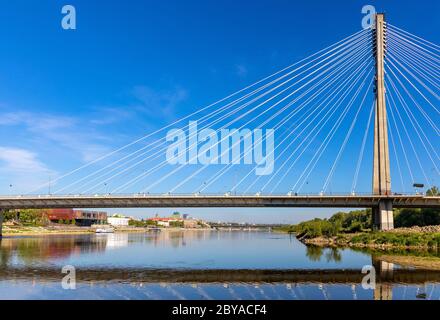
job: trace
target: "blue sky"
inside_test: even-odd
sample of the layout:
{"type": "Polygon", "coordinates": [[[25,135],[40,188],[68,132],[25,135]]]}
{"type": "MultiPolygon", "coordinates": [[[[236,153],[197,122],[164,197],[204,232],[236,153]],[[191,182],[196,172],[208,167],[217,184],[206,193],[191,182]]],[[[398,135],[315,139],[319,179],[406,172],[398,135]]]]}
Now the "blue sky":
{"type": "MultiPolygon", "coordinates": [[[[361,29],[362,5],[375,4],[377,11],[385,11],[389,22],[435,43],[439,43],[440,5],[438,1],[349,1],[246,1],[120,1],[19,1],[0,2],[0,153],[0,192],[4,194],[25,192],[79,166],[236,91],[361,29]],[[74,5],[77,12],[77,30],[63,30],[59,24],[62,18],[61,7],[66,4],[74,5]]],[[[318,216],[327,215],[333,210],[257,210],[262,213],[253,218],[254,209],[203,212],[199,214],[214,219],[294,222],[311,212],[318,216]]],[[[350,191],[353,162],[348,159],[342,162],[332,187],[334,191],[350,191]]],[[[360,173],[360,191],[366,192],[370,189],[371,171],[367,164],[360,173]]],[[[308,192],[320,192],[322,180],[306,185],[308,192]]],[[[164,189],[176,183],[182,177],[175,177],[164,189]]],[[[144,210],[138,214],[151,215],[153,210],[144,210]]],[[[439,177],[434,174],[431,183],[438,183],[439,177]]],[[[362,138],[360,131],[354,137],[362,138]]]]}

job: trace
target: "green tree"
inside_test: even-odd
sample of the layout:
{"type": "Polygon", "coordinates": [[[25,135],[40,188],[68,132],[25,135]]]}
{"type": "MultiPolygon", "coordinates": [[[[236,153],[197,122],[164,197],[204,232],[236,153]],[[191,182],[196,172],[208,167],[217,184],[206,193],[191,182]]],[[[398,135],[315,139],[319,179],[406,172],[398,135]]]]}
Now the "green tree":
{"type": "Polygon", "coordinates": [[[429,196],[436,196],[440,195],[439,190],[436,186],[434,186],[432,187],[426,191],[426,195],[429,196]]]}
{"type": "Polygon", "coordinates": [[[395,226],[398,227],[426,226],[431,225],[440,225],[440,209],[434,209],[428,208],[420,209],[406,208],[404,209],[395,210],[395,226]]]}
{"type": "Polygon", "coordinates": [[[323,247],[311,245],[306,247],[306,256],[312,261],[320,261],[321,258],[323,254],[323,247]]]}
{"type": "Polygon", "coordinates": [[[182,221],[172,221],[169,223],[170,227],[181,228],[184,226],[184,222],[182,221]]]}

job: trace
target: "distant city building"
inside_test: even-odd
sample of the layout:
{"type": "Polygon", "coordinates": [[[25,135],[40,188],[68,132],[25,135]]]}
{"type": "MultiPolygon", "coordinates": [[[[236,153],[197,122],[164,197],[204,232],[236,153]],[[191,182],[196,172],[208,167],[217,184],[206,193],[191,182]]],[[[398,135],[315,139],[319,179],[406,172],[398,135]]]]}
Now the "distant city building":
{"type": "Polygon", "coordinates": [[[172,214],[172,218],[179,219],[181,219],[181,214],[179,212],[175,212],[172,214]]]}
{"type": "Polygon", "coordinates": [[[184,221],[184,228],[198,228],[199,226],[199,224],[197,220],[189,219],[185,220],[184,221]]]}
{"type": "Polygon", "coordinates": [[[123,215],[114,215],[112,216],[107,218],[108,225],[109,224],[113,226],[128,226],[129,224],[130,218],[122,216],[123,215]]]}
{"type": "Polygon", "coordinates": [[[156,222],[158,226],[168,227],[170,226],[170,222],[174,222],[181,221],[183,220],[180,218],[168,217],[170,218],[155,217],[148,220],[156,222]]]}
{"type": "Polygon", "coordinates": [[[76,225],[83,226],[90,226],[93,224],[102,224],[106,223],[107,219],[107,212],[90,211],[84,210],[62,209],[44,209],[41,213],[45,214],[50,221],[56,223],[71,221],[73,220],[76,225]]]}
{"type": "Polygon", "coordinates": [[[202,221],[197,219],[188,219],[188,214],[180,215],[179,213],[175,213],[170,217],[156,217],[148,219],[149,221],[153,221],[159,226],[165,227],[176,226],[176,224],[173,225],[174,222],[177,222],[177,226],[178,225],[185,228],[199,228],[203,226],[205,227],[209,227],[209,225],[202,221]]]}

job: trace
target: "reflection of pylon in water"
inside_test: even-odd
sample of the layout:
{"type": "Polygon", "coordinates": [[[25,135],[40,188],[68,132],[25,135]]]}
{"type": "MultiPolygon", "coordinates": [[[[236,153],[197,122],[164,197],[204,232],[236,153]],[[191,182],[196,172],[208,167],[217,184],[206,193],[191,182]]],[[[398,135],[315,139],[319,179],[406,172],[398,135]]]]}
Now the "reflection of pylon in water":
{"type": "Polygon", "coordinates": [[[353,300],[357,300],[356,287],[357,286],[353,284],[352,283],[351,288],[353,295],[353,300]]]}

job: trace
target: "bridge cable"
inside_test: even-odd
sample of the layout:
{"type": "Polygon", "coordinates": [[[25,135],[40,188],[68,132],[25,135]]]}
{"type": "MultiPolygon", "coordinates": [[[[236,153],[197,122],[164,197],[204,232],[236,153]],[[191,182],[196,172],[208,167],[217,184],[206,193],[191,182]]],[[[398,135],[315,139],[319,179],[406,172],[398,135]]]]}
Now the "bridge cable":
{"type": "MultiPolygon", "coordinates": [[[[148,146],[142,148],[141,150],[147,149],[146,151],[131,159],[128,162],[138,159],[142,157],[147,154],[150,154],[141,160],[142,161],[137,162],[129,167],[127,167],[127,162],[121,164],[115,167],[110,170],[105,171],[103,175],[98,176],[88,181],[85,185],[90,184],[98,180],[102,180],[105,176],[114,172],[118,169],[124,167],[125,169],[117,174],[110,177],[105,178],[105,180],[110,180],[116,176],[117,176],[140,164],[145,162],[150,159],[154,160],[159,158],[163,155],[163,151],[167,149],[167,144],[165,147],[151,154],[152,149],[148,149],[148,146]]],[[[233,110],[227,114],[222,116],[214,121],[198,129],[202,130],[216,124],[240,111],[241,110],[262,97],[268,94],[268,92],[260,95],[258,97],[233,110]]],[[[87,179],[91,176],[99,172],[103,171],[111,165],[109,165],[94,173],[81,179],[70,185],[57,191],[58,192],[71,186],[87,179]]],[[[188,138],[191,138],[196,135],[191,133],[188,138]]],[[[295,78],[292,77],[287,80],[289,81],[295,78]]],[[[189,148],[187,146],[186,152],[189,148]]],[[[166,142],[163,143],[166,144],[166,142]]]]}
{"type": "MultiPolygon", "coordinates": [[[[337,42],[295,63],[281,70],[254,83],[219,100],[180,119],[175,121],[172,123],[138,139],[115,150],[91,161],[59,177],[52,181],[53,182],[59,181],[61,179],[71,175],[75,173],[115,154],[160,132],[172,127],[178,123],[188,119],[193,116],[218,104],[253,87],[258,84],[264,82],[264,81],[289,69],[296,65],[333,47],[365,32],[365,30],[360,30],[337,42]]],[[[47,186],[49,184],[46,183],[28,193],[31,193],[47,186]]]]}
{"type": "Polygon", "coordinates": [[[353,194],[354,193],[357,186],[360,169],[361,165],[364,155],[366,143],[369,131],[369,129],[371,125],[372,116],[374,112],[375,106],[375,101],[373,101],[369,116],[367,123],[362,141],[361,147],[356,167],[351,189],[353,194]]]}
{"type": "MultiPolygon", "coordinates": [[[[231,122],[226,125],[228,125],[242,118],[246,115],[260,107],[268,102],[274,98],[292,87],[302,81],[301,79],[300,81],[298,81],[294,84],[283,90],[281,92],[261,103],[244,114],[243,114],[236,118],[231,122]]],[[[302,79],[305,79],[309,77],[323,68],[326,67],[339,58],[339,55],[338,58],[335,58],[331,60],[327,63],[321,66],[317,69],[310,73],[305,77],[302,79]]],[[[268,109],[264,110],[258,117],[267,112],[271,109],[285,100],[293,94],[294,93],[290,93],[287,97],[285,97],[272,106],[268,109]]],[[[181,167],[175,170],[169,174],[161,178],[160,181],[157,181],[153,184],[156,185],[171,175],[177,172],[181,167]]],[[[225,139],[222,139],[216,143],[217,145],[223,141],[225,139]]],[[[256,119],[252,119],[254,120],[248,121],[245,125],[246,125],[256,119]]],[[[308,82],[307,84],[316,79],[316,76],[315,78],[308,82]]],[[[163,165],[162,163],[162,167],[167,164],[165,161],[163,165]]],[[[240,129],[245,126],[243,125],[237,130],[241,130],[240,129]]],[[[189,160],[190,162],[195,159],[194,158],[193,156],[193,159],[189,160]]],[[[153,186],[150,185],[147,190],[153,186]]],[[[305,86],[304,84],[303,87],[305,86]]]]}
{"type": "MultiPolygon", "coordinates": [[[[301,184],[298,188],[298,192],[299,192],[315,167],[332,138],[339,127],[342,121],[347,114],[349,109],[352,105],[366,83],[366,78],[363,82],[349,103],[341,116],[341,120],[336,123],[332,130],[327,136],[314,156],[311,161],[303,172],[300,177],[297,181],[292,189],[296,189],[295,188],[307,170],[308,167],[313,163],[313,159],[318,155],[308,174],[306,175],[301,184]]],[[[367,76],[372,72],[370,71],[367,76]]]]}
{"type": "Polygon", "coordinates": [[[440,66],[437,61],[435,61],[422,54],[415,48],[408,45],[397,40],[390,36],[387,40],[387,48],[390,48],[396,51],[399,50],[400,53],[405,54],[409,57],[417,61],[425,66],[430,71],[439,74],[440,66]]]}
{"type": "MultiPolygon", "coordinates": [[[[390,122],[394,127],[397,134],[398,140],[400,144],[401,149],[404,156],[406,165],[411,178],[412,184],[415,181],[408,158],[406,150],[401,136],[399,128],[395,119],[394,113],[392,108],[390,106],[389,110],[390,112],[389,113],[391,116],[392,122],[390,122]]],[[[388,104],[391,105],[391,104],[392,103],[388,104]]]]}
{"type": "Polygon", "coordinates": [[[440,85],[435,81],[440,76],[440,72],[434,70],[429,68],[429,66],[423,64],[423,62],[405,52],[402,52],[400,48],[389,43],[388,50],[388,54],[392,54],[402,63],[422,77],[432,85],[439,89],[440,89],[440,85]]]}
{"type": "MultiPolygon", "coordinates": [[[[59,177],[51,182],[56,182],[81,170],[90,166],[95,163],[111,156],[121,151],[126,149],[131,146],[144,140],[168,128],[170,128],[178,123],[190,118],[195,115],[214,106],[255,86],[295,66],[323,52],[327,51],[332,48],[335,49],[343,45],[348,41],[359,36],[365,34],[364,30],[361,30],[309,56],[259,81],[236,92],[207,106],[192,113],[170,124],[147,135],[111,152],[85,164],[59,177]]],[[[48,185],[46,183],[30,192],[36,191],[48,185]]]]}
{"type": "MultiPolygon", "coordinates": [[[[320,62],[316,64],[314,65],[319,65],[320,62]]],[[[254,101],[250,101],[253,102],[257,99],[252,100],[254,101]]],[[[287,82],[289,81],[284,82],[283,84],[287,82]]],[[[277,88],[279,87],[281,86],[277,86],[277,88]]],[[[138,162],[136,165],[139,164],[138,162]]],[[[239,111],[237,110],[236,110],[237,112],[239,111]]],[[[215,121],[218,122],[220,121],[215,121]]],[[[304,73],[303,71],[302,73],[304,73]]],[[[273,91],[272,89],[271,91],[273,91]]],[[[237,120],[236,118],[235,120],[237,120]]],[[[146,160],[145,158],[144,160],[146,160]]],[[[309,67],[309,69],[310,69],[310,68],[309,67]]],[[[308,70],[308,69],[307,68],[307,70],[308,70]]],[[[295,75],[295,77],[296,77],[296,76],[295,75]]],[[[260,95],[260,97],[261,97],[261,96],[260,95]]],[[[248,104],[249,104],[249,103],[248,102],[248,104]]],[[[230,114],[229,113],[229,115],[230,115],[230,114]]],[[[156,154],[157,154],[157,153],[156,152],[156,154]]],[[[143,161],[142,160],[142,162],[143,162],[143,161]]]]}
{"type": "MultiPolygon", "coordinates": [[[[93,173],[61,189],[57,190],[57,192],[60,192],[67,188],[71,187],[73,185],[83,181],[100,172],[123,160],[140,151],[147,149],[145,152],[128,161],[132,161],[138,158],[150,153],[150,155],[143,159],[142,163],[143,162],[157,155],[160,156],[153,158],[155,159],[159,158],[162,154],[163,150],[167,148],[165,140],[164,143],[166,147],[152,154],[151,155],[151,151],[155,149],[150,149],[148,145],[128,155],[123,158],[116,161],[93,173]]],[[[238,112],[251,103],[266,95],[274,90],[272,90],[268,92],[260,95],[256,98],[238,108],[233,110],[227,114],[216,120],[199,129],[207,128],[238,112]]],[[[104,172],[104,176],[114,171],[119,168],[127,166],[125,162],[120,165],[116,167],[115,166],[112,170],[104,172]]],[[[258,91],[262,88],[266,88],[267,86],[272,84],[285,77],[287,75],[283,75],[283,76],[260,88],[254,91],[254,92],[258,91]]],[[[96,177],[91,181],[93,182],[99,179],[103,179],[103,175],[96,177]]],[[[290,81],[296,77],[292,77],[287,80],[290,81]]],[[[92,183],[89,180],[87,184],[92,183]]],[[[244,98],[240,98],[235,101],[239,100],[244,98]]],[[[210,116],[215,115],[215,113],[210,115],[210,116]]],[[[194,136],[191,133],[190,137],[194,136]]]]}
{"type": "MultiPolygon", "coordinates": [[[[366,67],[362,73],[358,73],[359,68],[364,67],[365,62],[369,62],[368,63],[367,67],[371,64],[371,60],[366,59],[363,64],[359,66],[357,70],[349,77],[347,79],[350,84],[348,88],[338,97],[338,94],[342,91],[335,92],[334,98],[338,98],[333,106],[327,113],[315,126],[302,140],[302,141],[295,149],[279,168],[275,174],[263,185],[262,190],[266,188],[271,182],[281,171],[284,167],[296,153],[307,140],[308,142],[301,152],[296,156],[295,160],[291,162],[288,168],[270,191],[272,193],[280,184],[309,147],[318,136],[320,132],[324,130],[325,125],[332,119],[332,117],[341,105],[344,100],[355,87],[358,82],[366,72],[369,69],[366,67]],[[353,81],[352,79],[355,74],[359,76],[353,81]],[[313,132],[314,134],[310,140],[309,138],[313,132]],[[327,117],[327,115],[331,110],[330,116],[327,117]],[[314,133],[314,132],[318,127],[318,130],[314,133]],[[324,123],[321,122],[325,119],[324,123]]],[[[344,112],[344,111],[340,115],[340,120],[344,112]]],[[[333,99],[329,101],[330,103],[333,99]]]]}
{"type": "MultiPolygon", "coordinates": [[[[174,187],[171,191],[172,192],[194,177],[196,175],[205,169],[206,169],[207,165],[206,165],[200,169],[174,187]]],[[[320,77],[319,76],[323,74],[322,72],[321,74],[317,76],[313,79],[304,85],[297,89],[293,92],[289,94],[286,98],[291,96],[295,93],[297,92],[311,82],[311,81],[316,79],[320,77]]],[[[225,151],[219,156],[221,157],[227,152],[225,151]]],[[[275,105],[270,107],[271,108],[280,103],[278,101],[275,105]]],[[[239,143],[240,142],[236,142],[231,148],[235,147],[233,146],[235,145],[239,143]]],[[[284,97],[280,102],[284,101],[285,99],[284,97]]],[[[266,110],[261,114],[263,114],[268,110],[266,110]]],[[[259,128],[262,126],[260,125],[257,127],[259,128]]],[[[226,151],[229,152],[229,150],[226,151]]]]}
{"type": "Polygon", "coordinates": [[[391,126],[390,117],[387,117],[387,125],[390,138],[394,154],[394,155],[396,159],[396,163],[400,179],[401,187],[401,192],[403,193],[405,190],[404,185],[404,181],[401,168],[400,163],[399,157],[397,151],[395,140],[392,128],[391,126]]]}
{"type": "Polygon", "coordinates": [[[440,77],[440,72],[436,72],[439,73],[434,75],[435,71],[429,69],[419,61],[410,56],[396,48],[391,45],[389,45],[388,55],[393,55],[393,57],[401,63],[407,66],[408,68],[416,73],[430,84],[439,90],[440,86],[436,81],[437,78],[440,77]]]}
{"type": "Polygon", "coordinates": [[[438,60],[435,58],[440,58],[440,55],[431,51],[431,50],[418,44],[403,36],[398,32],[392,29],[387,33],[387,37],[389,35],[390,37],[400,41],[401,42],[413,47],[413,48],[417,48],[420,52],[424,52],[426,56],[428,56],[432,58],[433,59],[438,60]]]}
{"type": "Polygon", "coordinates": [[[439,171],[426,146],[423,139],[421,138],[420,133],[421,132],[427,142],[432,149],[432,151],[439,161],[440,159],[440,158],[435,149],[430,142],[424,131],[421,127],[405,100],[404,100],[402,95],[397,88],[390,76],[386,75],[386,76],[389,80],[391,85],[394,90],[395,94],[396,95],[404,110],[414,129],[429,156],[435,167],[438,173],[439,171]],[[414,121],[417,126],[417,129],[414,123],[414,121]]]}
{"type": "MultiPolygon", "coordinates": [[[[393,107],[389,109],[391,110],[395,109],[396,114],[397,114],[401,124],[410,143],[411,148],[414,153],[415,157],[424,177],[429,186],[431,186],[431,185],[428,178],[427,177],[420,160],[417,152],[412,141],[411,136],[408,132],[408,131],[404,123],[396,104],[392,95],[390,95],[390,105],[393,107]]],[[[415,182],[414,180],[413,183],[415,182]]]]}
{"type": "MultiPolygon", "coordinates": [[[[281,170],[290,160],[296,153],[299,149],[307,140],[314,131],[318,128],[319,129],[310,141],[308,145],[302,150],[305,151],[310,144],[317,136],[321,131],[325,125],[331,118],[331,117],[340,105],[343,100],[344,95],[342,95],[331,108],[327,111],[325,115],[321,117],[317,124],[314,126],[308,134],[290,155],[279,168],[272,176],[263,187],[263,189],[274,179],[281,170]],[[321,126],[321,124],[325,119],[326,121],[321,126]],[[329,117],[326,116],[330,113],[329,117]]],[[[363,63],[348,77],[340,84],[336,88],[329,97],[332,99],[328,100],[328,96],[321,102],[328,101],[320,111],[296,136],[295,138],[290,141],[290,142],[276,158],[275,161],[277,161],[289,148],[296,140],[300,138],[302,134],[325,109],[329,106],[330,102],[336,98],[341,92],[345,88],[344,85],[350,81],[365,64],[369,60],[365,59],[363,63]]],[[[256,184],[263,176],[258,176],[248,187],[245,191],[246,192],[256,184]]],[[[249,172],[247,176],[240,181],[233,189],[236,189],[252,171],[249,172]]],[[[302,152],[291,165],[290,169],[302,155],[302,152]]],[[[283,178],[278,180],[280,182],[284,179],[284,175],[283,178]]],[[[346,91],[347,95],[351,88],[346,91]]],[[[322,103],[321,103],[318,107],[322,107],[322,103]]],[[[296,131],[292,131],[291,134],[292,134],[296,131]]],[[[303,122],[309,118],[307,117],[303,122]]]]}
{"type": "MultiPolygon", "coordinates": [[[[327,107],[334,98],[338,97],[335,103],[312,129],[302,140],[301,142],[290,155],[270,178],[263,186],[260,190],[264,190],[271,182],[281,171],[284,167],[288,163],[304,143],[308,141],[307,145],[305,146],[295,160],[291,162],[289,168],[285,172],[283,176],[279,179],[277,184],[272,189],[270,192],[271,194],[276,188],[283,180],[286,175],[300,158],[322,130],[325,126],[331,119],[336,110],[340,107],[342,102],[348,95],[354,87],[354,86],[366,71],[366,68],[362,74],[358,74],[356,70],[344,81],[343,86],[346,83],[350,83],[351,80],[357,73],[358,75],[357,79],[350,84],[348,89],[345,90],[342,95],[338,96],[341,92],[342,88],[336,91],[331,100],[327,103],[325,107],[327,107]],[[314,133],[313,137],[310,140],[309,137],[314,133]],[[327,115],[330,113],[329,117],[327,115]],[[322,124],[323,120],[325,122],[322,124]],[[316,128],[318,130],[315,132],[316,128]]],[[[298,138],[299,138],[304,131],[308,126],[306,126],[289,145],[289,146],[298,138]]],[[[246,190],[246,191],[250,189],[261,177],[258,177],[246,190]]],[[[358,70],[369,60],[365,60],[363,64],[356,69],[358,70]]],[[[287,146],[279,156],[280,157],[284,152],[288,150],[287,146]]]]}
{"type": "MultiPolygon", "coordinates": [[[[295,111],[291,113],[288,117],[283,119],[276,127],[279,127],[291,119],[294,115],[300,111],[313,101],[317,96],[326,89],[343,75],[349,71],[346,68],[343,73],[340,74],[325,85],[320,87],[320,89],[315,92],[305,101],[299,105],[295,111]]],[[[314,110],[309,112],[306,118],[302,120],[300,124],[296,127],[297,124],[301,118],[296,121],[290,125],[286,131],[290,133],[266,156],[270,156],[282,145],[284,141],[292,135],[295,131],[300,126],[310,117],[311,117],[316,110],[317,106],[316,105],[314,110]],[[291,130],[292,128],[296,128],[292,131],[291,130]]],[[[307,93],[326,80],[330,77],[335,73],[343,68],[349,63],[353,62],[354,58],[348,60],[336,70],[335,70],[306,91],[303,95],[307,93]]],[[[203,191],[219,178],[233,167],[232,165],[227,165],[219,174],[207,181],[207,184],[204,185],[200,191],[203,191]]],[[[233,187],[230,191],[234,191],[238,185],[252,173],[258,165],[257,163],[242,180],[233,187]]],[[[244,158],[248,153],[253,150],[250,146],[240,158],[244,158]]],[[[291,105],[299,99],[296,99],[288,104],[291,105]]],[[[262,138],[261,136],[256,143],[261,142],[262,138]]],[[[361,59],[366,55],[362,55],[357,60],[361,59]]]]}
{"type": "Polygon", "coordinates": [[[409,70],[397,59],[396,59],[392,53],[393,52],[388,52],[387,57],[389,58],[396,63],[404,70],[409,74],[421,85],[438,100],[440,100],[440,97],[430,88],[413,73],[409,70]]]}
{"type": "Polygon", "coordinates": [[[403,37],[407,37],[415,41],[425,45],[439,52],[440,52],[440,45],[438,45],[425,39],[410,33],[407,31],[400,28],[389,23],[387,23],[388,30],[392,30],[393,32],[398,33],[403,37]]]}
{"type": "MultiPolygon", "coordinates": [[[[404,99],[403,101],[401,95],[398,91],[391,79],[389,79],[393,90],[389,93],[391,97],[391,92],[394,92],[402,106],[412,126],[423,146],[434,166],[438,175],[440,175],[439,169],[438,168],[436,164],[424,142],[419,132],[414,124],[412,119],[407,111],[406,106],[405,108],[404,99]]],[[[438,159],[438,155],[434,152],[438,159]]],[[[385,87],[388,89],[388,86],[385,87]]],[[[427,139],[426,134],[425,137],[427,139]]]]}
{"type": "Polygon", "coordinates": [[[389,59],[388,62],[395,70],[401,74],[404,78],[424,99],[426,101],[433,107],[435,111],[440,114],[440,111],[432,104],[430,100],[426,98],[424,94],[406,77],[394,63],[389,59]]]}
{"type": "Polygon", "coordinates": [[[390,72],[398,82],[400,85],[411,99],[416,106],[427,121],[436,132],[438,136],[439,134],[439,130],[435,124],[430,118],[428,115],[418,103],[399,78],[390,66],[388,66],[387,62],[385,65],[386,70],[389,70],[390,72]]]}
{"type": "Polygon", "coordinates": [[[350,138],[353,130],[358,118],[360,111],[361,111],[370,89],[373,83],[372,81],[370,85],[367,89],[362,99],[359,107],[353,119],[348,131],[347,132],[343,142],[333,163],[333,164],[321,190],[325,193],[327,189],[328,185],[334,174],[334,172],[336,168],[341,156],[344,151],[348,141],[350,138]]]}

